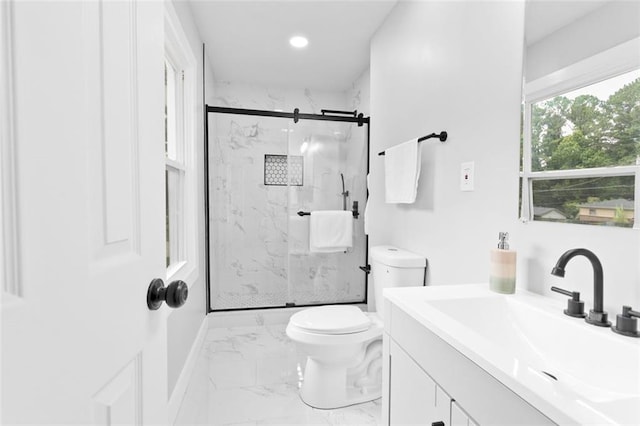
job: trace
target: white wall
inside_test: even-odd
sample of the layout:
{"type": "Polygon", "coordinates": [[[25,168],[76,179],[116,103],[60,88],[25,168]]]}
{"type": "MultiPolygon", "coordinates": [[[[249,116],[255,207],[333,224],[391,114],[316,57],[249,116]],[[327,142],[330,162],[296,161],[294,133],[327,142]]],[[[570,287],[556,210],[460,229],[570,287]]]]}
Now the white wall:
{"type": "Polygon", "coordinates": [[[171,312],[167,322],[168,362],[168,376],[169,394],[170,396],[182,371],[201,324],[206,314],[205,281],[204,269],[205,265],[204,250],[204,238],[199,237],[204,235],[204,220],[203,157],[203,120],[202,89],[203,73],[202,42],[195,26],[188,3],[180,1],[173,1],[174,6],[197,62],[196,69],[196,100],[195,113],[196,121],[195,128],[197,184],[196,194],[197,202],[196,210],[197,214],[198,246],[198,269],[197,280],[189,285],[189,296],[185,305],[171,312]]]}
{"type": "Polygon", "coordinates": [[[487,282],[489,270],[489,250],[495,247],[499,231],[514,231],[518,205],[519,132],[524,13],[523,4],[514,2],[400,2],[376,34],[371,45],[371,192],[370,245],[391,244],[426,256],[429,261],[428,284],[487,282]],[[443,130],[450,134],[445,144],[433,139],[422,143],[422,171],[416,203],[410,205],[384,204],[384,160],[377,152],[406,140],[443,130]],[[475,160],[475,192],[461,192],[459,188],[460,163],[475,160]]]}
{"type": "Polygon", "coordinates": [[[635,1],[615,0],[546,37],[527,48],[526,57],[526,81],[531,81],[634,38],[640,36],[640,2],[635,1]]]}
{"type": "MultiPolygon", "coordinates": [[[[589,248],[600,258],[604,269],[604,303],[611,319],[615,321],[615,314],[620,313],[622,304],[640,307],[640,234],[637,230],[603,227],[536,222],[527,224],[519,224],[515,227],[517,242],[513,245],[519,249],[519,284],[524,285],[537,292],[549,294],[551,285],[582,292],[582,298],[588,301],[587,306],[591,306],[593,294],[592,286],[593,282],[591,265],[584,259],[575,259],[568,265],[565,279],[550,276],[550,271],[560,255],[567,249],[581,247],[589,248]]],[[[640,36],[640,2],[614,1],[528,47],[526,54],[526,80],[531,81],[632,39],[640,36]]]]}
{"type": "MultiPolygon", "coordinates": [[[[520,104],[523,49],[523,8],[521,4],[501,2],[400,2],[373,39],[371,51],[371,171],[373,186],[370,197],[372,207],[370,245],[389,243],[425,255],[429,261],[428,284],[449,284],[488,281],[488,251],[496,245],[498,231],[510,231],[512,247],[518,251],[518,287],[549,295],[551,284],[580,291],[590,307],[592,299],[592,271],[586,259],[575,259],[569,265],[564,280],[551,276],[550,272],[558,257],[567,249],[584,246],[595,252],[603,262],[605,278],[605,308],[613,319],[623,303],[640,307],[640,234],[635,230],[549,223],[522,224],[517,220],[520,104]],[[414,137],[442,130],[450,132],[446,143],[423,142],[422,171],[416,204],[411,205],[389,205],[384,203],[383,159],[376,152],[414,137]],[[475,192],[459,192],[460,162],[475,161],[475,192]]],[[[609,42],[600,40],[594,46],[609,46],[617,44],[622,34],[634,32],[628,28],[612,30],[609,42]]],[[[570,35],[580,44],[579,31],[567,29],[559,31],[570,35]]],[[[557,59],[567,48],[566,42],[558,42],[557,59]]],[[[628,18],[620,19],[611,25],[628,25],[628,18]]],[[[539,63],[540,67],[550,71],[555,65],[539,63]]],[[[528,64],[542,60],[539,55],[528,64]]]]}

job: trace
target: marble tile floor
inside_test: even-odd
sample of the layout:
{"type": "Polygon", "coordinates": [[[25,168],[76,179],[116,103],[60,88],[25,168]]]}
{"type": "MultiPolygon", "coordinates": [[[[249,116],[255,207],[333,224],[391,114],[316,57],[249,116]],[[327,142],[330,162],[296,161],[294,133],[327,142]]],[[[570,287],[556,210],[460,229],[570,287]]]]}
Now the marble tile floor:
{"type": "Polygon", "coordinates": [[[381,425],[381,400],[333,410],[322,410],[311,408],[301,401],[298,391],[302,378],[304,359],[297,354],[295,344],[289,340],[285,333],[285,324],[252,326],[209,329],[198,359],[183,402],[175,422],[175,426],[199,425],[381,425]]]}

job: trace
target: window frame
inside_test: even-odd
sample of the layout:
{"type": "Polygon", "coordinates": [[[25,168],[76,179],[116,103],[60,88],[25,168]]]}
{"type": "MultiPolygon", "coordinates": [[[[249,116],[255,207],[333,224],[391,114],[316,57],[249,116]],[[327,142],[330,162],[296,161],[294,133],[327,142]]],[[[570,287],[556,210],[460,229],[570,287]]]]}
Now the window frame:
{"type": "MultiPolygon", "coordinates": [[[[198,279],[197,224],[197,202],[196,133],[196,72],[197,62],[173,5],[169,2],[165,2],[164,25],[165,30],[164,49],[165,61],[172,65],[181,81],[177,81],[176,100],[176,153],[175,158],[165,157],[165,172],[175,172],[178,176],[178,209],[181,213],[179,217],[177,241],[179,261],[166,266],[166,281],[183,280],[190,288],[198,279]]],[[[165,186],[167,179],[165,174],[165,186]]]]}
{"type": "MultiPolygon", "coordinates": [[[[640,38],[636,38],[530,82],[524,83],[523,142],[522,169],[520,173],[521,189],[521,209],[520,220],[525,223],[542,221],[534,221],[533,182],[537,180],[550,180],[601,177],[635,176],[634,185],[634,224],[632,229],[640,230],[640,221],[637,216],[640,209],[640,165],[637,160],[635,165],[561,170],[545,171],[532,171],[531,117],[533,104],[640,68],[640,57],[637,53],[640,49],[640,38]]],[[[594,226],[585,224],[567,223],[565,225],[579,225],[594,226]]]]}
{"type": "Polygon", "coordinates": [[[0,305],[3,309],[20,301],[23,294],[19,266],[21,262],[18,240],[17,183],[16,156],[17,146],[15,134],[15,115],[14,70],[12,62],[14,50],[12,40],[13,31],[12,24],[12,5],[7,2],[0,2],[0,49],[3,53],[0,57],[0,278],[1,284],[0,305]]]}

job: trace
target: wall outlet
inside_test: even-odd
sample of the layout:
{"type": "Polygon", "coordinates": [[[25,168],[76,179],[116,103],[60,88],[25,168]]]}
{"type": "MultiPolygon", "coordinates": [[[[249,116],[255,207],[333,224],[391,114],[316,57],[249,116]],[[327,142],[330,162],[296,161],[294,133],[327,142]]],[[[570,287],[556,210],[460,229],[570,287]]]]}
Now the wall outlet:
{"type": "Polygon", "coordinates": [[[474,191],[474,162],[465,162],[461,163],[460,176],[460,191],[474,191]]]}

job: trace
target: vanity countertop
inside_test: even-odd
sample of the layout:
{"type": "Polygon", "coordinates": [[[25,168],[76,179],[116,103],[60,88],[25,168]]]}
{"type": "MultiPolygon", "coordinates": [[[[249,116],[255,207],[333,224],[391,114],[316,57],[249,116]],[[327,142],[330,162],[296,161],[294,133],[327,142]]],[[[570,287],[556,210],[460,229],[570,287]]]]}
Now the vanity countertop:
{"type": "Polygon", "coordinates": [[[518,288],[515,294],[507,295],[491,292],[485,284],[395,288],[383,290],[386,301],[405,312],[558,424],[605,424],[640,425],[640,340],[619,335],[606,328],[589,325],[584,320],[563,315],[564,300],[538,295],[518,288]]]}

